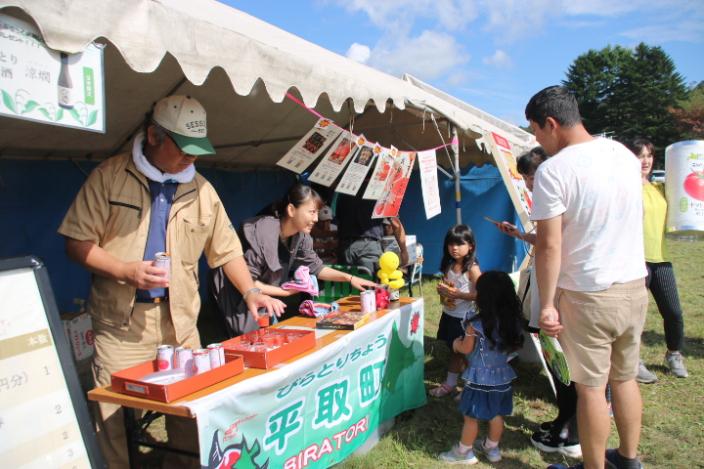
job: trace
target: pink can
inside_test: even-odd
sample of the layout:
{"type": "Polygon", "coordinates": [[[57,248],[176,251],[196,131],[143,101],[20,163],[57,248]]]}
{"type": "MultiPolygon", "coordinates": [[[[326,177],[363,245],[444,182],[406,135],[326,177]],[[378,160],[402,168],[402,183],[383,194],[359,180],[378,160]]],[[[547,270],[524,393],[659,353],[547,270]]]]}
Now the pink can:
{"type": "Polygon", "coordinates": [[[224,347],[219,343],[215,343],[207,346],[209,353],[210,363],[211,369],[216,368],[225,364],[225,358],[224,347]]]}
{"type": "Polygon", "coordinates": [[[193,374],[196,375],[201,374],[210,370],[211,369],[210,362],[209,349],[197,349],[193,351],[193,374]]]}
{"type": "Polygon", "coordinates": [[[174,347],[170,345],[162,345],[157,348],[157,366],[160,371],[173,369],[174,347]]]}
{"type": "Polygon", "coordinates": [[[193,353],[192,349],[184,347],[177,347],[175,350],[174,367],[180,369],[184,370],[187,376],[193,376],[193,353]]]}
{"type": "Polygon", "coordinates": [[[372,313],[376,311],[376,299],[375,290],[370,289],[360,292],[361,306],[361,311],[363,314],[372,313]]]}

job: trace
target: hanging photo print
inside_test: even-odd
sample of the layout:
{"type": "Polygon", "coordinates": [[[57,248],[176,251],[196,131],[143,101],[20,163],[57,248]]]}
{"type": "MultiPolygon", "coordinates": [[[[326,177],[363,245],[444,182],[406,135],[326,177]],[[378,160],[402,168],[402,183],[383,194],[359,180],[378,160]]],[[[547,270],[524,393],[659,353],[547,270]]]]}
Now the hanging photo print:
{"type": "Polygon", "coordinates": [[[382,151],[382,147],[378,144],[372,146],[362,135],[356,140],[359,146],[339,184],[337,185],[336,192],[352,195],[356,195],[363,183],[366,176],[373,164],[374,158],[378,156],[382,151]]]}
{"type": "Polygon", "coordinates": [[[358,145],[356,139],[360,138],[355,136],[349,132],[342,132],[335,141],[332,146],[330,151],[325,155],[308,179],[311,182],[318,183],[329,188],[345,167],[347,163],[354,154],[354,151],[358,145]]]}
{"type": "Polygon", "coordinates": [[[398,154],[398,150],[394,147],[392,145],[390,149],[382,148],[377,158],[374,170],[362,198],[369,200],[377,200],[383,195],[386,182],[391,172],[394,160],[398,154]]]}
{"type": "Polygon", "coordinates": [[[429,219],[441,213],[441,206],[439,194],[437,171],[437,165],[436,150],[431,150],[418,152],[418,158],[420,179],[426,218],[429,219]]]}
{"type": "Polygon", "coordinates": [[[288,151],[276,164],[299,174],[312,164],[315,160],[343,130],[327,119],[320,119],[311,130],[288,151]]]}
{"type": "Polygon", "coordinates": [[[410,177],[416,155],[416,152],[400,152],[393,165],[382,196],[376,203],[372,214],[372,218],[376,218],[397,217],[410,177]]]}

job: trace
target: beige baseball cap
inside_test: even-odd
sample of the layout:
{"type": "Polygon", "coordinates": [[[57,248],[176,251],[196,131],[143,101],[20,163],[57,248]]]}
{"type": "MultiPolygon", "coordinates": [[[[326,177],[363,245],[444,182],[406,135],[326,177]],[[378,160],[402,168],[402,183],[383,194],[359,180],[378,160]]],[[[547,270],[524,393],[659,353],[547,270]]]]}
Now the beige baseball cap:
{"type": "Polygon", "coordinates": [[[190,96],[180,95],[173,95],[161,99],[154,105],[153,120],[166,130],[182,151],[187,154],[199,156],[215,154],[215,150],[207,137],[206,111],[198,101],[190,96]]]}

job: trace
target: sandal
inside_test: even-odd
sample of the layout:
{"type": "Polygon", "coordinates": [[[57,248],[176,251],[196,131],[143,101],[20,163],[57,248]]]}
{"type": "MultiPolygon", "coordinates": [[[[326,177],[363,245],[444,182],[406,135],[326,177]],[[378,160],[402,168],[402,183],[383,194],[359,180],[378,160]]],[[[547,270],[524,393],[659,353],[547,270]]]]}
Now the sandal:
{"type": "Polygon", "coordinates": [[[442,384],[429,391],[430,396],[438,398],[444,397],[455,393],[456,391],[454,386],[451,386],[446,383],[442,383],[442,384]]]}

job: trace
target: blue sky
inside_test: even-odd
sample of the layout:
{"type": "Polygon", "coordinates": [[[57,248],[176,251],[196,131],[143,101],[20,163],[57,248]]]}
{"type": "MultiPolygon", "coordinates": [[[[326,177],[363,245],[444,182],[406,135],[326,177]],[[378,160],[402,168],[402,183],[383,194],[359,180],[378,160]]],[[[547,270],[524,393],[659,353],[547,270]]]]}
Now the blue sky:
{"type": "Polygon", "coordinates": [[[300,0],[296,1],[224,0],[230,5],[339,54],[344,55],[396,76],[410,73],[467,102],[512,123],[524,125],[523,110],[526,102],[536,91],[563,80],[568,67],[576,57],[590,49],[600,49],[609,45],[632,47],[641,42],[662,47],[670,56],[687,84],[704,80],[704,0],[463,0],[300,0]]]}

